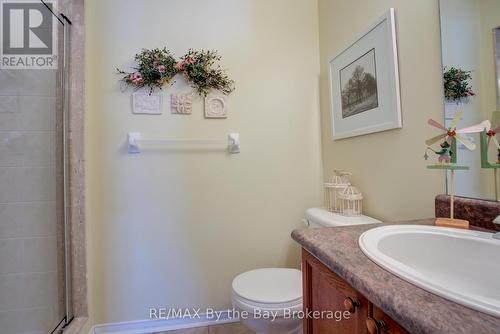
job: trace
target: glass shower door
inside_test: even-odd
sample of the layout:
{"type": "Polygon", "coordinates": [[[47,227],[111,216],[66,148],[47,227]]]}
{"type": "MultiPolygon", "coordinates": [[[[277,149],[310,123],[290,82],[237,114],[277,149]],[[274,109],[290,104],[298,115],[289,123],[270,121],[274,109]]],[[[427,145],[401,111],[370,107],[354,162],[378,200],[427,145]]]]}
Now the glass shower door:
{"type": "MultiPolygon", "coordinates": [[[[64,66],[50,69],[0,69],[0,334],[50,333],[66,321],[66,273],[64,207],[64,128],[63,124],[64,94],[64,66]]],[[[59,38],[55,48],[62,50],[64,38],[59,38]]],[[[63,59],[54,58],[62,65],[63,59]]]]}

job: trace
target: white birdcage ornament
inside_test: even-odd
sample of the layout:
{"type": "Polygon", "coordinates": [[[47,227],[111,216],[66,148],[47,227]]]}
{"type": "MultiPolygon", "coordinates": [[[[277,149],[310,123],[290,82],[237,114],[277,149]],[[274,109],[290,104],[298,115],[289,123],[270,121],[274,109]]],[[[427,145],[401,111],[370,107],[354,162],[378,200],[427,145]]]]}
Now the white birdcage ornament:
{"type": "Polygon", "coordinates": [[[338,197],[340,204],[341,210],[341,214],[345,216],[360,216],[362,213],[362,204],[363,196],[361,192],[355,187],[349,184],[341,193],[339,193],[338,197]]]}
{"type": "Polygon", "coordinates": [[[335,212],[340,213],[341,211],[340,201],[338,195],[350,184],[348,178],[352,174],[341,170],[335,170],[332,177],[328,182],[324,184],[325,190],[325,205],[327,209],[331,212],[335,212]]]}

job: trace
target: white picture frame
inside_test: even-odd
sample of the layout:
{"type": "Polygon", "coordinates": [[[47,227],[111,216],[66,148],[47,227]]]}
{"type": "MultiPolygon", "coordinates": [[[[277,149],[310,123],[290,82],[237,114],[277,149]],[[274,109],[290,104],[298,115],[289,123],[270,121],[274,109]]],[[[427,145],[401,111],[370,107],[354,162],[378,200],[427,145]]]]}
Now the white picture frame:
{"type": "Polygon", "coordinates": [[[379,132],[393,129],[402,128],[401,104],[397,45],[395,19],[395,12],[392,8],[378,19],[369,29],[329,62],[330,102],[332,139],[337,140],[379,132]]]}

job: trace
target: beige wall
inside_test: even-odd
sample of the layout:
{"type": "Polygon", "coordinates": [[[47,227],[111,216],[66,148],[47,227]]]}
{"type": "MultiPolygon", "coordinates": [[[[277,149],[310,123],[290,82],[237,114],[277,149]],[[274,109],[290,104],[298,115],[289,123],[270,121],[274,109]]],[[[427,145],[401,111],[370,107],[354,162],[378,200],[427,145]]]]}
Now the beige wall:
{"type": "Polygon", "coordinates": [[[445,178],[442,172],[426,170],[426,163],[422,158],[425,149],[424,140],[436,134],[426,123],[428,118],[442,119],[443,115],[438,4],[437,0],[402,1],[394,0],[319,0],[320,35],[321,95],[321,112],[324,168],[325,177],[331,174],[333,169],[345,169],[354,173],[353,181],[364,193],[366,198],[365,207],[367,214],[387,220],[433,217],[434,195],[445,192],[445,178]],[[328,62],[332,58],[362,33],[379,17],[391,7],[396,8],[403,120],[403,129],[337,141],[331,141],[328,71],[328,62]]]}
{"type": "MultiPolygon", "coordinates": [[[[289,239],[289,232],[297,226],[305,208],[321,204],[321,165],[318,110],[318,74],[321,70],[320,80],[324,170],[327,177],[335,167],[354,172],[354,181],[366,194],[366,213],[387,220],[433,216],[433,196],[444,191],[444,174],[425,169],[423,140],[436,133],[425,124],[428,117],[442,118],[442,104],[438,10],[437,1],[339,0],[319,0],[319,42],[317,1],[291,0],[254,1],[149,0],[87,0],[86,95],[86,157],[88,200],[87,206],[90,312],[95,323],[145,319],[150,306],[177,307],[210,306],[221,309],[229,306],[231,278],[241,272],[259,266],[298,266],[298,247],[289,239]],[[390,7],[396,8],[399,43],[401,88],[404,129],[333,142],[330,138],[327,62],[390,7]],[[130,91],[121,93],[113,69],[128,65],[133,54],[142,49],[166,45],[179,56],[189,48],[217,48],[224,57],[224,63],[237,83],[237,91],[229,97],[230,119],[222,121],[203,120],[201,100],[196,101],[193,116],[175,117],[165,109],[163,116],[135,116],[130,113],[130,91]],[[217,153],[151,152],[131,157],[124,152],[125,134],[131,130],[142,131],[145,136],[173,138],[219,137],[233,130],[242,134],[242,154],[232,157],[217,153]]],[[[174,87],[163,92],[167,105],[169,93],[186,85],[179,79],[174,87]]]]}
{"type": "MultiPolygon", "coordinates": [[[[321,204],[321,170],[318,92],[319,59],[317,1],[289,0],[256,1],[252,0],[171,0],[86,0],[86,139],[88,254],[90,313],[95,323],[147,319],[149,307],[213,307],[219,309],[230,307],[231,280],[237,274],[253,268],[271,266],[298,266],[299,250],[288,235],[299,224],[305,208],[321,204]],[[162,116],[137,116],[131,114],[131,90],[121,93],[115,68],[129,65],[133,55],[142,48],[161,47],[165,45],[179,56],[189,48],[216,48],[224,56],[224,65],[236,82],[238,88],[229,98],[229,120],[204,120],[201,100],[195,101],[193,116],[173,116],[165,106],[162,116]],[[124,148],[126,133],[132,129],[152,138],[222,138],[231,131],[241,132],[242,154],[235,156],[212,152],[177,152],[157,151],[134,156],[127,155],[124,148]]],[[[169,105],[169,94],[186,86],[179,77],[176,86],[164,92],[165,104],[169,105]]]]}

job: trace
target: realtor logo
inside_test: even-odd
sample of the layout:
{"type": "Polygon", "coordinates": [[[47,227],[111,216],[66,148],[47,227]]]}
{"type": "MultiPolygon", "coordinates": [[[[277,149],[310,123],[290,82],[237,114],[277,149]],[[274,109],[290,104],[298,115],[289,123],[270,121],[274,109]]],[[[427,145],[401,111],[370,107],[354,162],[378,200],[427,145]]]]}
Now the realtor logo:
{"type": "Polygon", "coordinates": [[[57,21],[51,12],[55,9],[55,1],[45,1],[46,7],[42,2],[34,0],[29,1],[25,0],[0,0],[0,30],[1,44],[0,65],[0,69],[53,69],[57,68],[57,21]]]}

